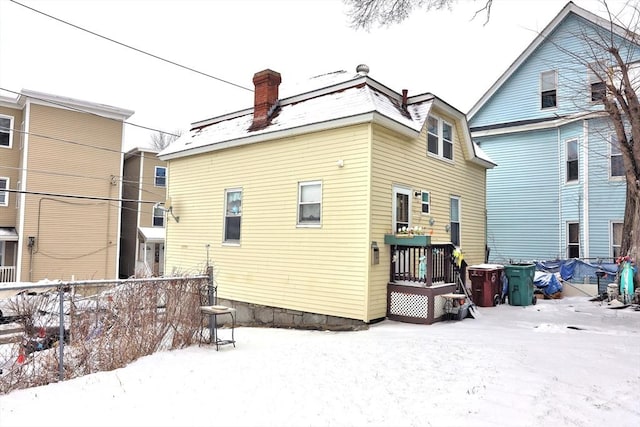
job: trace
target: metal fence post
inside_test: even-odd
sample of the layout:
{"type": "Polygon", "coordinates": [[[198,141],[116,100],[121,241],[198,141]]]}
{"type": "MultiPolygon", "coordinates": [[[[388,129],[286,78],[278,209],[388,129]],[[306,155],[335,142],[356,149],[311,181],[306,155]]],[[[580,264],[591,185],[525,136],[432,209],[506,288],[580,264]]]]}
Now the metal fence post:
{"type": "MultiPolygon", "coordinates": [[[[207,269],[208,281],[207,285],[208,305],[213,305],[217,304],[214,286],[213,267],[208,265],[207,269]]],[[[215,323],[217,319],[216,316],[209,315],[209,340],[212,344],[216,338],[216,329],[215,331],[216,326],[215,323]]]]}
{"type": "Polygon", "coordinates": [[[59,380],[62,381],[64,380],[63,356],[64,352],[64,302],[63,298],[64,294],[64,287],[60,285],[59,290],[59,352],[59,380]]]}

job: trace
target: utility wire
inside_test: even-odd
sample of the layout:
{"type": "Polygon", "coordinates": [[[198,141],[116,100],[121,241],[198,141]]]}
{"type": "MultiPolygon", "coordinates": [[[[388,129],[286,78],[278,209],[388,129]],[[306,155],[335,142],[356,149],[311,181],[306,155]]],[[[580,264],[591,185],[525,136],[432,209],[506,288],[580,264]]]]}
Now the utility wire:
{"type": "Polygon", "coordinates": [[[61,194],[45,192],[29,191],[18,190],[8,189],[2,189],[0,192],[7,192],[12,193],[34,195],[38,195],[52,197],[71,198],[75,199],[94,200],[104,201],[119,202],[131,202],[145,204],[155,204],[159,202],[153,201],[149,201],[133,199],[124,199],[103,197],[93,196],[88,196],[65,194],[61,194]]]}
{"type": "Polygon", "coordinates": [[[127,48],[159,60],[199,74],[236,87],[242,89],[252,92],[254,91],[251,89],[214,76],[197,70],[195,69],[161,57],[138,48],[126,44],[102,35],[89,30],[41,11],[13,0],[9,1],[37,13],[77,29],[127,48]]]}
{"type": "Polygon", "coordinates": [[[105,116],[89,111],[84,110],[61,102],[56,102],[49,99],[40,98],[32,95],[27,95],[20,92],[0,87],[0,91],[5,91],[19,96],[23,96],[34,99],[51,104],[55,105],[71,110],[87,114],[106,119],[124,123],[125,124],[143,129],[148,130],[159,132],[163,134],[166,134],[171,136],[178,137],[179,135],[153,128],[142,125],[137,124],[132,122],[124,121],[110,117],[105,116]]]}

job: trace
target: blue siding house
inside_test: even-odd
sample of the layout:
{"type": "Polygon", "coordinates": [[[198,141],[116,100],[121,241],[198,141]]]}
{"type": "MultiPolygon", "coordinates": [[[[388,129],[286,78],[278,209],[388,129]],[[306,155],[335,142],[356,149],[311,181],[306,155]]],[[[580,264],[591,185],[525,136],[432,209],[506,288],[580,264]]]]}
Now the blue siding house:
{"type": "Polygon", "coordinates": [[[569,2],[474,106],[468,114],[473,140],[500,166],[487,172],[487,242],[490,262],[529,261],[577,258],[590,259],[605,259],[617,256],[622,236],[626,189],[621,157],[617,149],[614,129],[604,114],[598,101],[602,88],[589,69],[589,65],[602,60],[593,56],[587,38],[614,31],[614,37],[622,52],[633,61],[640,61],[640,46],[633,44],[626,38],[623,29],[569,2]]]}

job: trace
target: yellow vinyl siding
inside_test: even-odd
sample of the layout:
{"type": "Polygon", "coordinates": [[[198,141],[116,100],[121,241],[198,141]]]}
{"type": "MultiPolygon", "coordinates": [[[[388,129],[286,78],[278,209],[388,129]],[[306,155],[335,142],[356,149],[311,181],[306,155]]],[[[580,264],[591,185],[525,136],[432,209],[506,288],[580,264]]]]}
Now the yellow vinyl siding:
{"type": "MultiPolygon", "coordinates": [[[[12,137],[12,148],[0,147],[0,177],[5,177],[9,178],[9,185],[11,189],[16,189],[20,178],[20,147],[21,135],[19,131],[15,130],[12,137]]],[[[7,206],[0,206],[0,227],[17,227],[17,219],[16,198],[19,197],[17,193],[8,193],[8,202],[7,206]]],[[[17,110],[4,107],[0,107],[0,115],[13,117],[13,125],[14,129],[19,129],[21,125],[23,115],[21,110],[17,110]]]]}
{"type": "MultiPolygon", "coordinates": [[[[120,195],[120,174],[122,135],[122,122],[101,118],[93,115],[32,104],[30,116],[27,191],[90,196],[118,199],[120,195]],[[37,171],[55,172],[42,173],[37,171]]],[[[23,245],[22,280],[29,280],[30,260],[32,280],[49,279],[99,279],[116,277],[118,231],[120,204],[115,201],[109,201],[63,198],[38,195],[26,195],[24,236],[36,236],[36,245],[31,259],[27,247],[23,245]]]]}
{"type": "MultiPolygon", "coordinates": [[[[161,202],[165,203],[166,197],[166,187],[155,187],[155,166],[161,166],[166,167],[166,163],[158,159],[156,155],[152,153],[146,152],[144,154],[143,167],[141,181],[142,184],[141,199],[146,201],[161,202]]],[[[140,204],[140,226],[145,227],[153,227],[153,203],[140,204]]]]}
{"type": "Polygon", "coordinates": [[[180,222],[169,221],[167,233],[166,271],[201,271],[206,262],[206,245],[210,244],[210,258],[215,268],[220,297],[253,303],[365,320],[369,242],[368,237],[368,182],[369,170],[367,125],[321,132],[169,161],[169,192],[175,214],[180,216],[180,222]],[[322,226],[317,228],[296,227],[298,183],[303,181],[322,181],[322,226]],[[241,242],[239,246],[223,244],[224,190],[229,188],[242,188],[241,242]],[[344,161],[343,169],[336,166],[339,159],[344,161]]]}

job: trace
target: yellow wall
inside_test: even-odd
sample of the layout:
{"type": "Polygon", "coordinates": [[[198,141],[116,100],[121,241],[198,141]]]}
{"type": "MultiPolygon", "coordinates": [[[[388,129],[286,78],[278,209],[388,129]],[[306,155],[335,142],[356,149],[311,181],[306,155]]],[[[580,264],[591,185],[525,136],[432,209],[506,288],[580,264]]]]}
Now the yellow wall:
{"type": "Polygon", "coordinates": [[[267,142],[169,161],[169,193],[175,214],[180,217],[180,223],[168,219],[165,272],[202,272],[206,262],[206,245],[210,244],[210,258],[215,266],[220,297],[247,302],[359,319],[365,319],[369,245],[368,236],[368,180],[369,172],[367,126],[360,126],[267,142]],[[298,182],[322,180],[322,228],[300,228],[296,226],[298,182]],[[240,246],[222,244],[223,231],[224,189],[237,187],[243,189],[243,206],[240,246]],[[345,167],[339,168],[336,163],[341,158],[345,167]]]}
{"type": "MultiPolygon", "coordinates": [[[[20,178],[19,170],[20,166],[20,148],[21,134],[17,131],[13,132],[12,148],[0,147],[0,177],[9,177],[9,182],[10,188],[15,189],[20,178]]],[[[0,206],[0,227],[17,227],[16,193],[8,193],[8,206],[0,206]]],[[[21,110],[0,107],[0,115],[13,117],[13,123],[14,129],[20,129],[23,115],[21,110]]]]}
{"type": "MultiPolygon", "coordinates": [[[[31,104],[29,124],[27,191],[94,196],[118,199],[120,195],[120,183],[122,132],[122,122],[63,109],[31,104]],[[96,145],[106,150],[95,149],[96,145]]],[[[28,236],[36,236],[36,245],[31,258],[27,245],[23,243],[21,279],[37,281],[44,278],[69,280],[72,276],[76,279],[117,278],[117,246],[120,206],[119,202],[63,198],[31,194],[26,196],[24,232],[25,242],[28,236]]]]}

